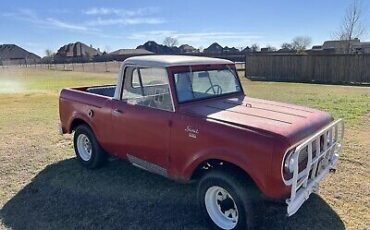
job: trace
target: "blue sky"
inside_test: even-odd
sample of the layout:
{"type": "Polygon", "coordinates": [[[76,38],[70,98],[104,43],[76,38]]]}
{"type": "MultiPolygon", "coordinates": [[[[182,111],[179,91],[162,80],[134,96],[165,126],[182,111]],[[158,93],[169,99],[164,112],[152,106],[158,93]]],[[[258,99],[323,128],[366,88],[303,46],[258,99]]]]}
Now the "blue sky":
{"type": "MultiPolygon", "coordinates": [[[[325,40],[332,39],[332,34],[339,26],[347,7],[352,0],[289,0],[271,1],[263,0],[249,1],[245,0],[233,1],[199,0],[177,1],[173,0],[141,1],[110,0],[100,1],[68,0],[30,1],[11,0],[13,1],[2,1],[0,8],[0,44],[7,43],[15,43],[34,53],[43,56],[47,48],[56,51],[60,46],[71,42],[80,41],[103,50],[113,51],[120,48],[134,48],[148,40],[153,40],[161,43],[166,36],[176,37],[180,43],[187,43],[196,47],[206,47],[216,40],[222,45],[242,47],[256,43],[262,47],[268,45],[279,47],[284,42],[290,42],[294,36],[310,36],[314,44],[320,44],[325,40]]],[[[370,22],[369,10],[370,2],[364,1],[364,18],[366,22],[370,22]]],[[[362,39],[370,40],[369,32],[362,39]]]]}

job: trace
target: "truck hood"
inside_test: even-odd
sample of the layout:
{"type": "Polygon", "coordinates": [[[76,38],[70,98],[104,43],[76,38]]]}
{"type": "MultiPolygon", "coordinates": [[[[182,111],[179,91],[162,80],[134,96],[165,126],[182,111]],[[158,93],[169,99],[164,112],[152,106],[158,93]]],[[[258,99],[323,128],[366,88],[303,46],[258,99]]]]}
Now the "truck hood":
{"type": "Polygon", "coordinates": [[[191,105],[185,109],[185,113],[203,117],[211,121],[214,120],[228,125],[232,125],[255,130],[279,135],[285,137],[290,144],[297,143],[320,129],[324,126],[330,123],[333,119],[328,113],[314,109],[285,103],[263,100],[243,96],[231,98],[205,101],[198,104],[191,105]]]}

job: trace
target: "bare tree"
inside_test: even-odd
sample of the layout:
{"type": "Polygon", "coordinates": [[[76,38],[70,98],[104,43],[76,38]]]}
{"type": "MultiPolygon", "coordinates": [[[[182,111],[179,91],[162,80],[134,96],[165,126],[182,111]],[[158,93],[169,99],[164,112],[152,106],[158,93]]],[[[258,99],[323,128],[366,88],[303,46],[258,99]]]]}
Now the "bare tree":
{"type": "Polygon", "coordinates": [[[106,45],[103,51],[103,52],[108,53],[112,52],[111,51],[111,47],[107,45],[107,47],[106,45]]]}
{"type": "Polygon", "coordinates": [[[165,45],[169,47],[173,47],[177,45],[178,44],[178,40],[176,38],[170,37],[166,37],[163,42],[163,45],[165,45]]]}
{"type": "Polygon", "coordinates": [[[48,65],[48,69],[50,69],[50,64],[54,62],[54,58],[55,54],[51,49],[46,49],[45,52],[46,56],[45,58],[48,65]]]}
{"type": "Polygon", "coordinates": [[[292,49],[297,50],[297,52],[302,52],[311,44],[312,40],[310,37],[306,36],[298,36],[294,38],[291,44],[292,45],[292,49]]]}
{"type": "Polygon", "coordinates": [[[283,49],[293,50],[293,45],[290,43],[285,42],[285,43],[282,44],[281,47],[283,49]]]}
{"type": "Polygon", "coordinates": [[[46,49],[45,52],[46,56],[48,57],[53,56],[53,51],[50,49],[46,49]]]}
{"type": "Polygon", "coordinates": [[[260,47],[255,43],[253,45],[252,43],[251,50],[252,52],[256,52],[260,51],[260,47]]]}
{"type": "Polygon", "coordinates": [[[362,2],[361,0],[353,0],[353,2],[349,5],[347,9],[341,25],[338,30],[333,36],[337,39],[346,41],[345,53],[350,53],[352,49],[351,45],[351,41],[355,38],[360,38],[365,32],[365,26],[363,25],[362,2]]]}

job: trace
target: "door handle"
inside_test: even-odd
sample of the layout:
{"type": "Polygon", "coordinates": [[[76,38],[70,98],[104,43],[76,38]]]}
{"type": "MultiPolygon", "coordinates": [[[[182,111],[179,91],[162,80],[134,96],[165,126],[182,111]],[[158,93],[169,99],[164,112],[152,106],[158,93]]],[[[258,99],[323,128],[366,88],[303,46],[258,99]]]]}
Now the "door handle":
{"type": "Polygon", "coordinates": [[[123,114],[123,111],[119,109],[113,109],[113,114],[119,115],[123,114]]]}

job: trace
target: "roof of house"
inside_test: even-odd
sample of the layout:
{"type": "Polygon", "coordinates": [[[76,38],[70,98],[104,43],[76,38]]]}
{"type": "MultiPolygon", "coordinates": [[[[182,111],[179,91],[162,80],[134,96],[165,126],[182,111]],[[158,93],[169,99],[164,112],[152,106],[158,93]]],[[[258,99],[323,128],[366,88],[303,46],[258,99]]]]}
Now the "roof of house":
{"type": "Polygon", "coordinates": [[[145,66],[161,67],[178,66],[198,65],[219,64],[235,64],[228,60],[216,58],[202,57],[193,56],[177,55],[146,55],[144,56],[139,56],[127,58],[124,62],[125,64],[129,64],[145,66]]]}
{"type": "Polygon", "coordinates": [[[184,44],[178,47],[181,49],[188,50],[194,50],[196,49],[192,46],[187,44],[184,44]]]}
{"type": "Polygon", "coordinates": [[[100,55],[101,53],[100,51],[81,42],[77,42],[73,43],[70,43],[63,46],[58,50],[56,55],[60,57],[70,57],[68,58],[77,57],[81,57],[89,55],[91,56],[100,55]]]}
{"type": "Polygon", "coordinates": [[[0,45],[0,59],[6,60],[15,59],[40,59],[40,57],[39,56],[24,49],[14,44],[2,44],[4,45],[0,45]]]}
{"type": "Polygon", "coordinates": [[[157,42],[152,41],[148,41],[142,45],[138,46],[137,49],[144,49],[152,52],[158,54],[176,54],[180,53],[180,49],[179,48],[175,46],[174,47],[170,47],[163,45],[155,43],[157,42]]]}
{"type": "Polygon", "coordinates": [[[124,55],[141,54],[153,54],[153,52],[143,49],[121,49],[117,50],[108,54],[112,55],[124,55]]]}
{"type": "Polygon", "coordinates": [[[323,47],[322,45],[314,45],[313,47],[312,45],[312,50],[317,49],[315,50],[320,49],[321,49],[322,51],[323,47]]]}
{"type": "Polygon", "coordinates": [[[241,50],[236,49],[238,48],[225,46],[222,50],[225,52],[238,52],[241,50]]]}
{"type": "Polygon", "coordinates": [[[223,48],[221,45],[215,42],[211,44],[208,48],[204,49],[204,52],[210,52],[208,53],[215,52],[222,52],[223,48]]]}
{"type": "MultiPolygon", "coordinates": [[[[332,40],[328,41],[325,41],[322,46],[323,49],[336,48],[345,48],[347,46],[348,42],[349,41],[343,40],[332,40]]],[[[361,43],[359,39],[352,39],[354,40],[350,40],[350,44],[353,45],[360,45],[361,43]]]]}

